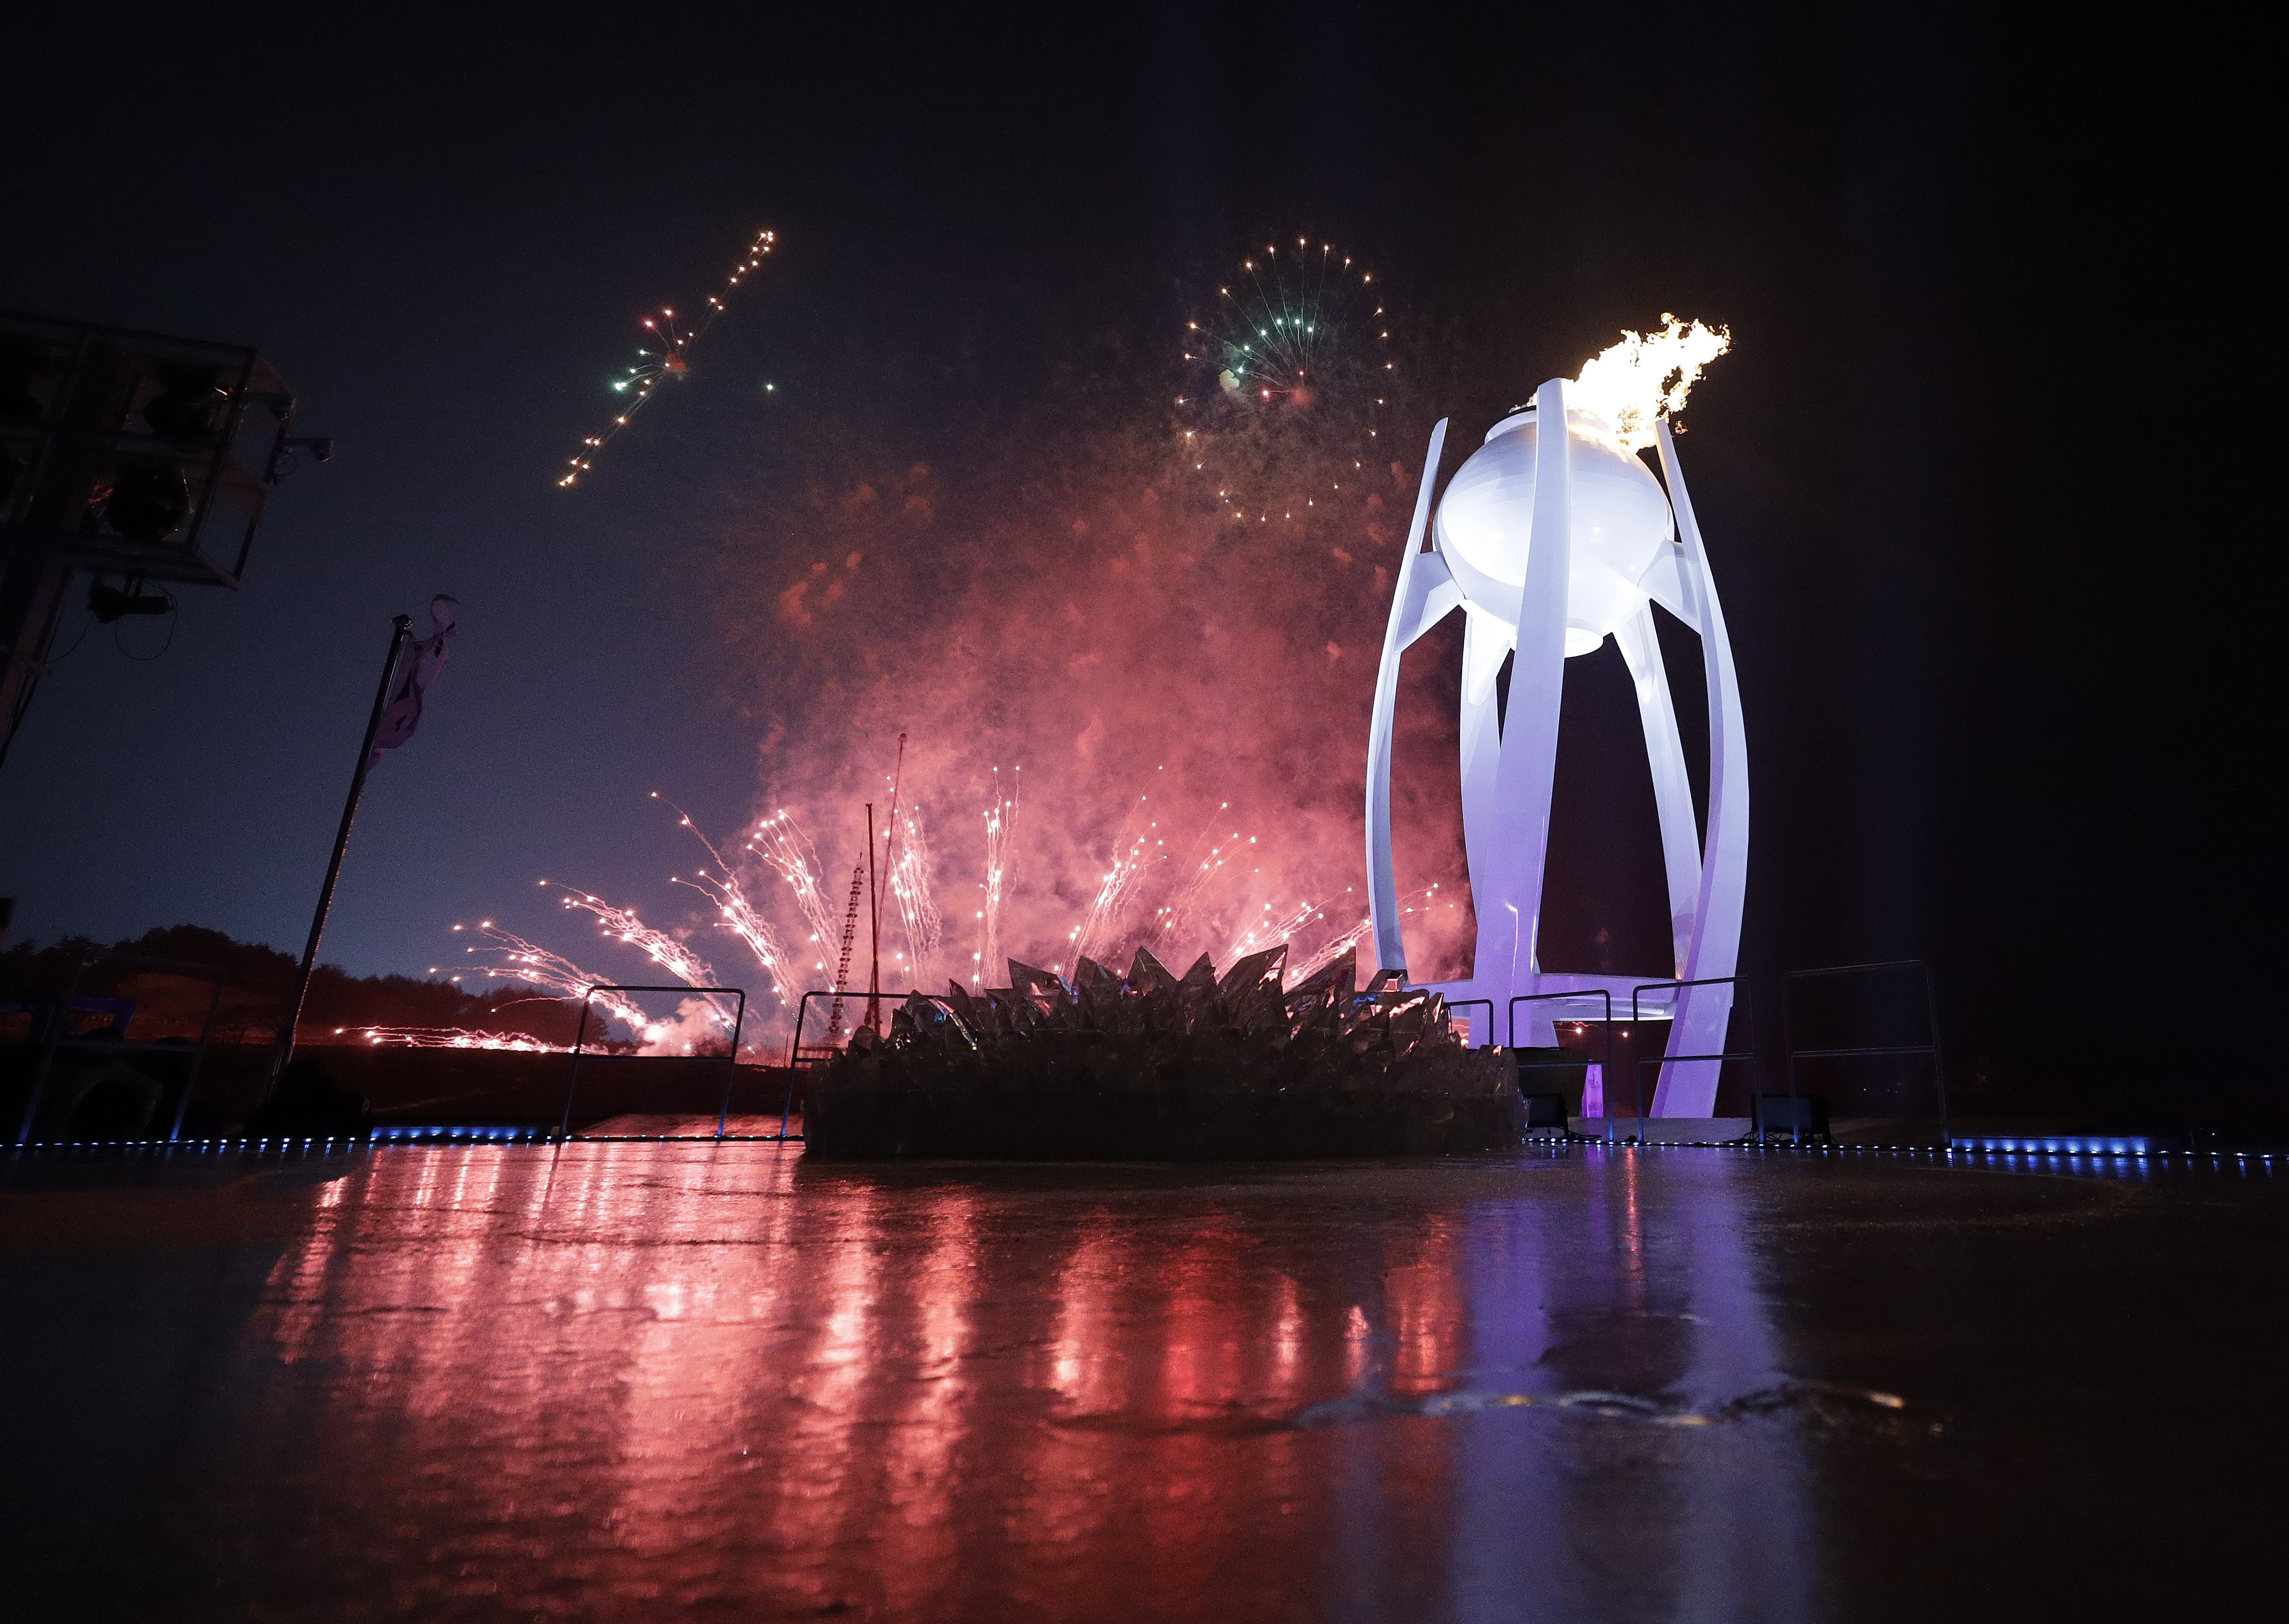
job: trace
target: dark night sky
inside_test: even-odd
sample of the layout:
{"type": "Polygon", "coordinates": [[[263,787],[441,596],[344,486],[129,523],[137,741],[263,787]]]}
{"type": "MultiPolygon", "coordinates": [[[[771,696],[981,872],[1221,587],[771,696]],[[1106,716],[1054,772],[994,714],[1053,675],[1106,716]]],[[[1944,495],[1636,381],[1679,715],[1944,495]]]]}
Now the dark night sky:
{"type": "Polygon", "coordinates": [[[712,337],[687,407],[693,421],[865,409],[878,436],[925,455],[945,424],[1018,413],[1046,371],[1271,227],[1372,245],[1393,284],[1472,335],[1487,393],[1451,403],[1465,439],[1511,400],[1667,309],[1731,323],[1739,344],[1696,397],[1688,455],[1741,655],[1756,789],[1749,952],[1755,969],[1912,953],[1938,963],[1959,1044],[2033,1066],[2041,1039],[2129,1043],[2182,1072],[2222,1039],[2124,1019],[2120,979],[2228,969],[2273,998],[2275,869],[2257,856],[2253,780],[2279,727],[2240,691],[2277,692],[2277,636],[2234,611],[2269,592],[2279,528],[2237,465],[2270,335],[2260,333],[2234,39],[2000,22],[1992,7],[1502,7],[1498,27],[1466,12],[1312,6],[970,15],[645,8],[590,21],[409,17],[399,8],[66,10],[12,26],[0,306],[260,345],[301,393],[303,426],[340,446],[282,491],[242,593],[187,593],[171,647],[156,625],[92,630],[43,690],[0,784],[0,890],[20,894],[20,933],[116,935],[182,919],[298,945],[391,613],[452,590],[466,629],[420,736],[375,776],[326,954],[360,972],[435,962],[447,923],[518,904],[543,872],[651,900],[666,867],[644,792],[671,792],[714,828],[735,827],[755,795],[754,722],[727,702],[688,557],[722,496],[661,420],[573,498],[549,484],[642,307],[703,291],[760,225],[780,229],[786,257],[712,337]]]}

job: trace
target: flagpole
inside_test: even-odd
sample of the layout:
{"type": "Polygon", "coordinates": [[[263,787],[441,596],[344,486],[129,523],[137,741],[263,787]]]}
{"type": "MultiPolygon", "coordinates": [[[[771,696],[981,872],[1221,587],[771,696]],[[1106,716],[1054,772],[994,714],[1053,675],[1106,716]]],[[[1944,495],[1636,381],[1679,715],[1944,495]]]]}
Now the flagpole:
{"type": "Polygon", "coordinates": [[[370,719],[363,739],[338,832],[300,963],[296,988],[279,1038],[276,1052],[262,1095],[267,1100],[292,1056],[296,1031],[315,972],[316,958],[355,816],[372,760],[375,741],[388,705],[393,681],[404,648],[411,640],[411,617],[402,613],[394,618],[392,635],[370,719]]]}

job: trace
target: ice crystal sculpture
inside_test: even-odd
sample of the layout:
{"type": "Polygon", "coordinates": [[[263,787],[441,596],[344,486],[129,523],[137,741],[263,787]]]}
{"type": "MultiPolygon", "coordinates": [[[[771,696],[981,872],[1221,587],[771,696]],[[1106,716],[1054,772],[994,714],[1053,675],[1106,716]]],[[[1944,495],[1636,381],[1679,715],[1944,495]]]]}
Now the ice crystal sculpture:
{"type": "Polygon", "coordinates": [[[1180,978],[1140,947],[1125,977],[1082,958],[1072,983],[1012,959],[1009,987],[971,996],[955,983],[943,999],[913,995],[894,1012],[885,1038],[862,1029],[848,1049],[809,1079],[805,1131],[810,1154],[827,1158],[934,1157],[1001,1159],[1176,1160],[1363,1157],[1480,1151],[1516,1146],[1523,1132],[1523,1106],[1506,1053],[1465,1047],[1437,992],[1397,990],[1384,975],[1361,994],[1349,951],[1292,988],[1283,985],[1284,945],[1238,959],[1220,977],[1205,954],[1180,978]]]}

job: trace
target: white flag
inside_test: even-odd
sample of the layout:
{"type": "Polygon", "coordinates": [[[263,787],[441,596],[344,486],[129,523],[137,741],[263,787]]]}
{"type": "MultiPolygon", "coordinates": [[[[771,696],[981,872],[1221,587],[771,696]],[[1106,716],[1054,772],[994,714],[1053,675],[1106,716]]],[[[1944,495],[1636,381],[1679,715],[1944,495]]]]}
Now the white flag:
{"type": "Polygon", "coordinates": [[[368,766],[378,764],[384,752],[403,744],[413,736],[421,716],[425,697],[449,657],[448,640],[457,632],[456,599],[440,594],[430,603],[431,636],[411,645],[401,657],[368,766]]]}

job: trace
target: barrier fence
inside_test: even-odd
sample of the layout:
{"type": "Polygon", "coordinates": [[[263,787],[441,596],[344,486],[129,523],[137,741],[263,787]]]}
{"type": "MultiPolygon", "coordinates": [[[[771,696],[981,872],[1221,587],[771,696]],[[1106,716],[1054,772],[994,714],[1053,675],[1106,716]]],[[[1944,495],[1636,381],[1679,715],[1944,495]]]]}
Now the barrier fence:
{"type": "MultiPolygon", "coordinates": [[[[1511,1047],[1516,1050],[1516,1009],[1520,1003],[1600,1000],[1603,1012],[1599,1021],[1604,1036],[1605,1058],[1600,1069],[1600,1092],[1611,1084],[1613,1062],[1613,1027],[1610,993],[1601,989],[1513,996],[1507,1011],[1511,1047]]],[[[1554,1061],[1519,1063],[1519,1071],[1560,1069],[1589,1062],[1554,1061]]],[[[1600,1099],[1605,1110],[1607,1142],[1615,1141],[1615,1128],[1610,1102],[1600,1099]]],[[[1639,1118],[1643,1122],[1641,1088],[1639,1092],[1639,1118]]]]}
{"type": "MultiPolygon", "coordinates": [[[[809,1003],[815,999],[848,998],[859,995],[832,990],[820,990],[803,992],[798,999],[798,1013],[791,1044],[780,1138],[802,1141],[806,1135],[788,1134],[797,1070],[802,1065],[815,1067],[841,1051],[829,1047],[823,1051],[814,1050],[806,1062],[800,1041],[809,1003]]],[[[897,1003],[917,998],[945,1007],[957,1030],[976,1047],[976,1039],[961,1022],[948,996],[911,991],[902,995],[887,990],[867,996],[870,1001],[897,1003]]]]}
{"type": "MultiPolygon", "coordinates": [[[[1670,1055],[1633,1056],[1641,1101],[1643,1067],[1673,1063],[1719,1062],[1720,1081],[1722,1063],[1742,1059],[1751,1063],[1752,1102],[1757,1047],[1755,1041],[1752,1002],[1740,994],[1745,991],[1743,976],[1731,976],[1655,982],[1634,986],[1631,992],[1631,1021],[1633,1031],[1639,1026],[1641,994],[1666,987],[1680,995],[1687,990],[1699,986],[1732,985],[1735,995],[1729,1003],[1727,1026],[1720,1037],[1720,1053],[1708,1055],[1670,1055]],[[1729,1035],[1732,1015],[1740,1014],[1749,1023],[1749,1048],[1740,1052],[1721,1052],[1725,1035],[1729,1035]]],[[[1675,1015],[1684,1001],[1681,996],[1671,1000],[1671,1031],[1677,1031],[1675,1015]]],[[[1643,1118],[1640,1110],[1640,1136],[1643,1118]]]]}
{"type": "Polygon", "coordinates": [[[1848,1060],[1886,1056],[1930,1055],[1940,1120],[1942,1142],[1949,1141],[1949,1116],[1943,1071],[1943,1060],[1934,983],[1927,964],[1918,959],[1789,971],[1782,976],[1783,1041],[1791,1099],[1798,1097],[1798,1064],[1802,1060],[1848,1060]],[[1798,984],[1810,980],[1870,975],[1911,970],[1921,975],[1927,1043],[1919,1045],[1799,1048],[1795,1046],[1792,994],[1798,984]]]}
{"type": "MultiPolygon", "coordinates": [[[[103,953],[79,967],[64,995],[51,1003],[0,1006],[24,1009],[32,1018],[32,1039],[39,1049],[12,1141],[19,1147],[29,1142],[59,1052],[97,1052],[107,1056],[132,1054],[154,1055],[187,1062],[166,1135],[167,1142],[178,1142],[209,1046],[227,973],[221,967],[130,954],[103,953]],[[212,982],[199,1037],[193,1046],[179,1041],[132,1041],[126,1036],[132,1021],[133,1001],[110,996],[82,995],[78,991],[89,970],[99,965],[128,966],[212,982]],[[69,1028],[74,1014],[111,1015],[117,1023],[114,1036],[73,1036],[69,1028]]],[[[164,1094],[155,1109],[165,1108],[164,1094]]]]}
{"type": "MultiPolygon", "coordinates": [[[[634,993],[670,992],[735,997],[738,1001],[725,1059],[726,1076],[715,1139],[725,1137],[732,1091],[737,1077],[738,1041],[744,1027],[746,994],[743,989],[696,987],[686,984],[650,985],[594,983],[586,990],[571,1055],[566,1092],[559,1127],[560,1137],[570,1137],[571,1116],[590,1014],[598,992],[634,993]]],[[[698,1063],[714,1057],[703,1055],[684,1056],[698,1063]]],[[[607,1055],[594,1058],[622,1058],[607,1055]]]]}
{"type": "Polygon", "coordinates": [[[1473,998],[1461,999],[1448,1000],[1447,1006],[1449,1010],[1483,1004],[1487,1008],[1486,1041],[1477,1046],[1480,1047],[1493,1047],[1494,1000],[1490,998],[1473,998]]]}
{"type": "MultiPolygon", "coordinates": [[[[61,998],[14,1007],[31,1009],[36,1060],[12,1139],[18,1147],[29,1143],[57,1058],[62,1053],[159,1054],[187,1063],[165,1140],[178,1142],[210,1042],[227,975],[218,966],[109,954],[85,966],[61,998]],[[124,964],[212,981],[197,1043],[128,1041],[124,1035],[132,1006],[118,999],[82,997],[77,991],[88,968],[104,963],[124,964]],[[113,1035],[74,1035],[70,1030],[73,1016],[108,1013],[119,1023],[113,1035]]],[[[1932,972],[1922,959],[1904,959],[1788,971],[1781,976],[1782,1044],[1789,1099],[1801,1098],[1800,1063],[1806,1062],[1856,1062],[1879,1058],[1928,1057],[1943,1143],[1950,1128],[1942,1043],[1932,972]],[[1801,989],[1809,982],[1910,974],[1919,977],[1926,1042],[1800,1047],[1797,1036],[1801,989]]],[[[1734,1014],[1746,1021],[1745,1047],[1703,1054],[1631,1055],[1631,1090],[1642,1141],[1645,1122],[1644,1068],[1671,1063],[1747,1062],[1754,1072],[1761,1054],[1747,977],[1733,976],[1639,983],[1631,989],[1630,1030],[1634,1034],[1647,1018],[1663,1018],[1659,1007],[1647,1008],[1647,994],[1669,993],[1671,1022],[1692,989],[1729,984],[1734,990],[1725,1035],[1729,1039],[1734,1014]]],[[[745,989],[670,984],[593,983],[585,990],[556,1136],[569,1137],[582,1064],[611,1056],[586,1049],[591,1015],[598,994],[676,993],[734,1003],[715,1140],[726,1139],[746,1006],[745,989]]],[[[1615,1086],[1613,993],[1594,988],[1513,996],[1504,1012],[1510,1047],[1516,1049],[1520,1005],[1596,1006],[1603,1037],[1602,1087],[1615,1086]]],[[[792,1131],[793,1098],[799,1073],[842,1051],[831,1046],[806,1055],[802,1043],[810,1001],[852,994],[817,989],[799,996],[779,1133],[746,1136],[766,1142],[802,1142],[806,1135],[792,1131]]],[[[885,991],[877,995],[885,1003],[921,999],[945,1008],[958,1031],[974,1045],[977,1040],[945,995],[885,991]]],[[[1570,1059],[1519,1061],[1519,1073],[1564,1070],[1599,1063],[1570,1059]]],[[[1484,1006],[1490,1042],[1496,1003],[1489,997],[1450,1000],[1450,1010],[1484,1006]]],[[[1610,1098],[1606,1103],[1606,1141],[1618,1142],[1610,1098]]],[[[713,1054],[689,1056],[694,1063],[714,1060],[713,1054]]]]}

